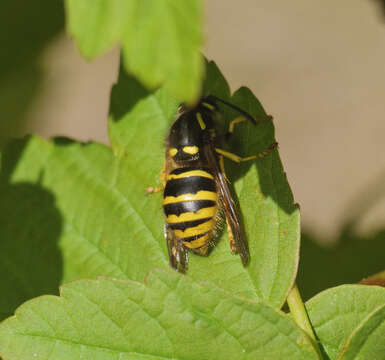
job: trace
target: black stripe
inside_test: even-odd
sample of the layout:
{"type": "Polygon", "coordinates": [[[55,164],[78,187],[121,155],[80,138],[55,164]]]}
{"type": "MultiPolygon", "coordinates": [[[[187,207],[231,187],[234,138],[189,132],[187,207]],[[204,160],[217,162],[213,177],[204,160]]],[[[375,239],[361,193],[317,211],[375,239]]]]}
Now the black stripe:
{"type": "Polygon", "coordinates": [[[185,167],[183,168],[177,168],[173,170],[170,174],[178,175],[186,172],[196,170],[200,170],[205,171],[212,175],[211,171],[207,168],[203,167],[185,167]]]}
{"type": "Polygon", "coordinates": [[[177,197],[183,194],[195,194],[199,191],[207,191],[216,192],[215,180],[210,179],[205,177],[195,176],[190,176],[184,178],[174,179],[167,181],[166,186],[164,192],[164,197],[171,196],[177,197]]]}
{"type": "Polygon", "coordinates": [[[212,207],[216,205],[217,204],[215,201],[211,200],[193,200],[195,201],[190,201],[174,203],[165,205],[163,206],[165,214],[168,216],[169,215],[176,215],[178,216],[183,213],[190,212],[194,212],[194,213],[203,208],[212,207]]]}
{"type": "Polygon", "coordinates": [[[169,227],[173,230],[180,230],[184,231],[188,228],[191,228],[197,226],[206,222],[212,219],[212,217],[208,217],[210,218],[206,218],[190,221],[186,221],[178,223],[168,223],[169,227]]]}
{"type": "Polygon", "coordinates": [[[183,238],[179,238],[183,240],[183,242],[190,242],[198,239],[204,236],[210,232],[211,230],[209,231],[204,233],[189,237],[183,238]]]}

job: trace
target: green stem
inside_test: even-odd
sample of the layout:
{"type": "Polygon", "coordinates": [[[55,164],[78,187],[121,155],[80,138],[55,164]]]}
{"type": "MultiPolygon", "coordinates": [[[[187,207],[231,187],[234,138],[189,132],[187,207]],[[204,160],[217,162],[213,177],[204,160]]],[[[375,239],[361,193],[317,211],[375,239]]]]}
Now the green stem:
{"type": "Polygon", "coordinates": [[[306,310],[300,294],[296,283],[295,283],[289,294],[287,298],[287,302],[291,313],[294,320],[299,326],[313,341],[313,343],[318,353],[320,359],[322,359],[322,355],[316,338],[312,327],[306,310]]]}

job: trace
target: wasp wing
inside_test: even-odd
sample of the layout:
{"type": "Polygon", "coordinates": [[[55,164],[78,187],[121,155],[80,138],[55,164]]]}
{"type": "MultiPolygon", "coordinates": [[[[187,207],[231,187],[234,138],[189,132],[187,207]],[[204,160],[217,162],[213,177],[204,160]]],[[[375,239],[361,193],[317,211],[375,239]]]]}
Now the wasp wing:
{"type": "Polygon", "coordinates": [[[217,154],[216,153],[213,144],[205,145],[205,155],[208,162],[209,166],[213,171],[216,182],[218,186],[224,212],[229,226],[230,226],[233,236],[235,247],[241,258],[243,265],[246,266],[249,260],[249,253],[247,243],[242,228],[237,208],[228,185],[226,177],[219,163],[217,154]]]}
{"type": "Polygon", "coordinates": [[[186,273],[188,268],[188,255],[187,250],[180,241],[176,239],[172,231],[166,222],[164,228],[164,234],[166,239],[168,251],[170,265],[179,272],[186,273]]]}

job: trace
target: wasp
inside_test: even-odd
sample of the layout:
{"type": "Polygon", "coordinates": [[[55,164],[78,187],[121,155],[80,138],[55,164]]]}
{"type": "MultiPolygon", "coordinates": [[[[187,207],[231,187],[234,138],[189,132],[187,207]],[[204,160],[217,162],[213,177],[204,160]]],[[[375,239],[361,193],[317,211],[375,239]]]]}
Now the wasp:
{"type": "Polygon", "coordinates": [[[163,207],[166,218],[164,232],[167,244],[170,265],[180,272],[185,273],[188,267],[188,250],[203,256],[207,256],[211,248],[215,245],[214,238],[223,214],[226,220],[231,252],[239,254],[243,265],[247,265],[249,261],[249,252],[247,242],[243,232],[237,207],[232,197],[225,173],[223,157],[227,158],[236,162],[240,162],[264,157],[278,145],[274,142],[263,152],[244,158],[220,148],[221,137],[217,133],[216,128],[220,113],[218,106],[219,102],[234,109],[241,115],[230,122],[227,135],[231,135],[236,124],[248,120],[256,125],[256,120],[248,113],[236,106],[212,95],[200,99],[198,104],[191,108],[180,107],[179,115],[171,127],[166,143],[166,150],[165,163],[162,171],[163,193],[163,207]]]}

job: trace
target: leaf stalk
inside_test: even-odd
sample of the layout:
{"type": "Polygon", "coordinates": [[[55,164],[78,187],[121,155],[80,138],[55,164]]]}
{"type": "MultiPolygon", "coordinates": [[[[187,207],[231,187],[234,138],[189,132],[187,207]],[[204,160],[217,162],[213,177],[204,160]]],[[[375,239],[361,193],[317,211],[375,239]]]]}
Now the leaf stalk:
{"type": "Polygon", "coordinates": [[[301,329],[309,336],[312,341],[320,359],[323,359],[319,345],[312,327],[304,304],[301,297],[297,284],[295,283],[288,295],[287,299],[287,303],[289,307],[291,313],[294,320],[301,329]]]}

